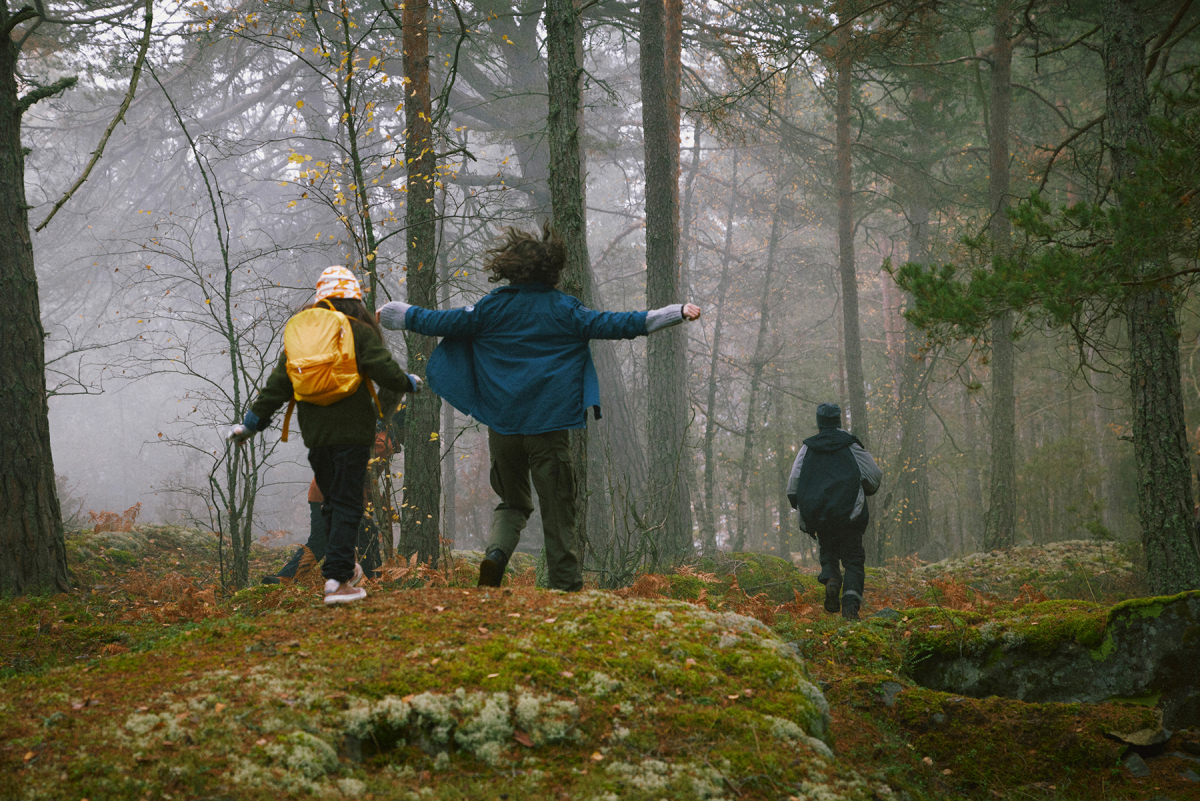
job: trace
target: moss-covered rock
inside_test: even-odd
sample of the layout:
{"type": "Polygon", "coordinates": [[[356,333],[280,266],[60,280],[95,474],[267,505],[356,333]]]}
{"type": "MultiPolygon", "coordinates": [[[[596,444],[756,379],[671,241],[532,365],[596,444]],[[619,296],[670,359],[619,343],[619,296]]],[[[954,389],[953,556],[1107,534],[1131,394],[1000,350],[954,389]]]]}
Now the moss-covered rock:
{"type": "Polygon", "coordinates": [[[787,603],[795,600],[795,593],[805,596],[820,588],[814,577],[800,572],[792,562],[775,556],[749,552],[731,552],[701,559],[696,566],[699,571],[713,574],[722,579],[733,577],[742,591],[751,596],[763,593],[777,603],[787,603]]]}
{"type": "Polygon", "coordinates": [[[254,589],[257,616],[210,620],[165,639],[146,653],[120,655],[89,666],[15,678],[0,688],[0,772],[0,797],[26,799],[181,797],[277,798],[279,793],[326,797],[370,793],[381,799],[419,797],[494,798],[498,782],[518,797],[632,799],[769,798],[779,786],[827,799],[866,799],[884,788],[879,780],[866,780],[833,759],[830,708],[792,646],[756,620],[684,603],[625,599],[601,591],[569,595],[526,588],[483,590],[451,588],[373,593],[365,602],[344,609],[323,607],[315,594],[292,586],[254,589]]]}
{"type": "Polygon", "coordinates": [[[925,687],[977,697],[995,695],[1035,702],[1094,702],[1117,698],[1150,697],[1160,702],[1168,726],[1200,724],[1200,676],[1194,663],[1200,650],[1200,590],[1164,598],[1137,599],[1108,608],[1080,601],[1049,601],[987,616],[932,608],[909,610],[907,664],[912,676],[925,687]]]}

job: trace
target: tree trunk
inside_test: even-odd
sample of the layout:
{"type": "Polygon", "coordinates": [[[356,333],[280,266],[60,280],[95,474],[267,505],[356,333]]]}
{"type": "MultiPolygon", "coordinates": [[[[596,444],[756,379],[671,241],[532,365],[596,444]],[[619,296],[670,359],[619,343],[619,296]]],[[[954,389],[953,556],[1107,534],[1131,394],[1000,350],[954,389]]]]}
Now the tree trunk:
{"type": "MultiPolygon", "coordinates": [[[[930,540],[926,399],[925,391],[930,367],[921,349],[924,335],[913,325],[907,322],[904,329],[899,400],[901,439],[896,471],[898,510],[893,517],[898,523],[897,542],[900,555],[905,556],[920,551],[930,540]]],[[[917,187],[908,215],[910,220],[908,244],[908,259],[913,262],[928,263],[930,254],[928,236],[929,210],[922,182],[917,187]]],[[[883,281],[891,281],[891,276],[884,276],[883,281]]]]}
{"type": "MultiPolygon", "coordinates": [[[[1012,340],[1013,322],[1011,313],[1005,313],[993,319],[991,326],[992,357],[991,471],[990,502],[985,532],[985,548],[989,550],[1013,546],[1016,535],[1016,471],[1015,398],[1015,346],[1012,340]]],[[[1008,257],[1011,223],[1006,213],[1009,191],[1009,114],[1012,93],[1011,78],[1012,49],[1010,36],[1012,11],[1008,0],[1000,0],[995,9],[989,116],[989,206],[991,214],[990,231],[997,261],[1008,257]]]]}
{"type": "MultiPolygon", "coordinates": [[[[1189,454],[1180,381],[1179,329],[1172,282],[1158,282],[1133,291],[1124,305],[1130,340],[1130,375],[1133,406],[1133,435],[1138,474],[1138,505],[1149,584],[1156,594],[1169,594],[1200,588],[1200,544],[1194,519],[1189,454]]],[[[1150,104],[1145,81],[1144,40],[1141,23],[1143,11],[1133,0],[1106,0],[1103,6],[1104,67],[1107,93],[1106,107],[1114,186],[1118,199],[1123,201],[1124,184],[1133,177],[1138,157],[1130,148],[1138,146],[1147,151],[1156,145],[1148,123],[1150,104]]],[[[1164,268],[1168,256],[1153,243],[1141,246],[1134,240],[1141,232],[1128,230],[1119,233],[1126,240],[1125,251],[1139,254],[1145,273],[1164,268]]]]}
{"type": "MultiPolygon", "coordinates": [[[[679,103],[681,0],[641,0],[640,62],[645,168],[647,303],[651,309],[681,302],[679,287],[678,197],[679,149],[679,103]]],[[[685,389],[686,359],[686,334],[680,326],[650,336],[647,344],[649,468],[647,518],[652,526],[660,526],[660,553],[666,562],[677,562],[692,555],[692,521],[685,459],[688,406],[685,389]]]]}
{"type": "Polygon", "coordinates": [[[843,334],[846,377],[850,415],[851,430],[865,446],[869,447],[868,422],[858,305],[857,276],[855,264],[850,126],[852,83],[852,59],[847,52],[838,57],[836,83],[836,144],[837,228],[841,290],[843,334]]]}
{"type": "MultiPolygon", "coordinates": [[[[457,468],[456,447],[457,427],[456,410],[450,403],[443,403],[442,408],[441,440],[443,449],[442,460],[442,489],[443,505],[442,536],[449,548],[453,549],[457,541],[457,468]]],[[[450,278],[453,271],[447,259],[442,254],[441,285],[441,308],[449,308],[450,278]]],[[[389,522],[387,529],[390,533],[391,527],[389,522]]]]}
{"type": "MultiPolygon", "coordinates": [[[[573,0],[547,0],[545,16],[548,60],[548,134],[550,155],[549,182],[555,229],[565,245],[567,258],[563,290],[577,298],[586,306],[593,305],[591,267],[586,238],[584,163],[581,136],[583,129],[581,104],[582,52],[582,28],[573,0]]],[[[576,532],[581,553],[588,548],[588,431],[587,427],[571,431],[571,449],[576,481],[576,532]]]]}
{"type": "MultiPolygon", "coordinates": [[[[403,7],[403,64],[407,83],[405,156],[408,167],[406,224],[407,230],[406,278],[408,303],[428,308],[437,308],[436,223],[434,204],[436,169],[431,123],[431,101],[428,62],[428,0],[409,0],[403,7]]],[[[436,567],[440,550],[439,536],[441,504],[441,447],[437,436],[440,429],[440,399],[429,390],[408,397],[404,470],[404,501],[401,536],[401,555],[408,558],[416,552],[419,561],[436,567]]],[[[435,344],[435,338],[406,333],[410,370],[422,376],[435,344]]]]}
{"type": "Polygon", "coordinates": [[[750,477],[754,463],[754,437],[758,423],[757,419],[760,387],[767,356],[767,336],[769,329],[770,292],[780,236],[783,190],[781,185],[777,193],[770,234],[763,286],[760,304],[759,325],[754,353],[751,365],[751,377],[748,395],[744,440],[739,483],[737,487],[737,532],[734,550],[741,550],[744,546],[746,535],[746,499],[750,477]]]}
{"type": "Polygon", "coordinates": [[[33,592],[65,592],[70,590],[59,500],[57,496],[49,430],[44,360],[44,334],[26,204],[24,156],[21,140],[21,111],[16,75],[18,53],[11,37],[0,38],[0,194],[4,236],[0,238],[0,282],[6,289],[6,311],[0,318],[0,461],[0,595],[17,595],[33,592]]]}
{"type": "Polygon", "coordinates": [[[725,300],[730,281],[730,267],[732,259],[733,222],[737,193],[738,151],[733,152],[730,202],[728,209],[722,265],[715,306],[716,310],[711,348],[705,415],[705,427],[703,444],[704,462],[704,491],[703,548],[706,555],[713,555],[717,552],[715,484],[716,462],[714,447],[716,428],[716,401],[721,342],[723,334],[725,300]]]}

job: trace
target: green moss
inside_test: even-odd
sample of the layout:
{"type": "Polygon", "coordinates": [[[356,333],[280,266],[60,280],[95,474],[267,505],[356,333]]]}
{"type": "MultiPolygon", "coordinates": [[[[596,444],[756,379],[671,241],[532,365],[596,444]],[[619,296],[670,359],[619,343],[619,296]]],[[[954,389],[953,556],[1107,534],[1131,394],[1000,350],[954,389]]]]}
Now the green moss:
{"type": "MultiPolygon", "coordinates": [[[[789,561],[775,556],[750,552],[732,552],[700,560],[696,567],[702,572],[713,573],[724,579],[735,577],[740,588],[751,597],[761,592],[777,603],[786,603],[794,600],[796,590],[803,596],[815,587],[820,588],[814,577],[803,574],[789,561]]],[[[714,589],[710,588],[709,593],[714,594],[714,589]]]]}

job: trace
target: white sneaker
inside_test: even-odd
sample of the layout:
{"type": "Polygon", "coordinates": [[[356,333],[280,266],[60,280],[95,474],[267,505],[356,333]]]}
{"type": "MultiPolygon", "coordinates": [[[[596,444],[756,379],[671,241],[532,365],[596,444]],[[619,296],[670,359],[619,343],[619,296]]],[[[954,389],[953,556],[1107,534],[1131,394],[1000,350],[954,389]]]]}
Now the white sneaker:
{"type": "Polygon", "coordinates": [[[329,605],[349,603],[367,598],[367,591],[363,588],[353,586],[349,583],[342,583],[332,579],[326,581],[324,592],[324,604],[329,605]]]}

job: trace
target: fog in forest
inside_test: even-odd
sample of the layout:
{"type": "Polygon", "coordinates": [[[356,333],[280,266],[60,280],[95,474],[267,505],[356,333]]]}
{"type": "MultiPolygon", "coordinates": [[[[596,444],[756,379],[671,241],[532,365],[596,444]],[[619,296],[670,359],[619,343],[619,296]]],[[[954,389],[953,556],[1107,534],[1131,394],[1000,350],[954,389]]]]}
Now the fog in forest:
{"type": "MultiPolygon", "coordinates": [[[[1106,98],[1097,4],[1066,4],[1007,19],[1008,35],[998,49],[993,5],[897,7],[842,27],[828,9],[684,3],[678,170],[680,297],[703,308],[703,318],[686,327],[687,435],[676,472],[690,499],[694,547],[816,557],[783,492],[801,440],[814,434],[816,404],[835,401],[885,472],[881,491],[871,502],[868,564],[915,554],[927,562],[1013,543],[1140,538],[1126,326],[1113,300],[1090,301],[1085,326],[1065,324],[1032,303],[1009,317],[1015,346],[1010,430],[995,434],[994,328],[906,321],[917,302],[890,272],[908,263],[957,266],[960,283],[1007,252],[1031,263],[1039,254],[1030,225],[997,236],[989,129],[1007,130],[1007,209],[1026,208],[1034,193],[1051,208],[1112,201],[1112,177],[1103,145],[1106,98]],[[1012,539],[989,535],[998,436],[1011,438],[1015,476],[1012,539]],[[861,365],[847,346],[845,265],[852,268],[861,365]],[[858,374],[866,401],[865,428],[851,414],[858,374]],[[1002,50],[1012,58],[1008,85],[998,86],[1002,50]],[[846,135],[850,172],[839,172],[838,150],[846,135]]],[[[54,464],[67,526],[88,524],[89,513],[142,505],[139,520],[215,527],[213,482],[229,452],[224,438],[278,360],[286,318],[310,300],[317,275],[329,264],[348,264],[382,302],[406,299],[406,88],[398,10],[366,4],[324,8],[270,3],[159,6],[136,95],[86,182],[33,239],[46,344],[54,464]]],[[[480,268],[483,251],[506,224],[533,230],[552,217],[545,29],[539,2],[433,3],[429,31],[435,220],[437,294],[442,308],[471,304],[493,288],[480,268]]],[[[594,308],[647,309],[643,116],[636,3],[597,2],[584,13],[582,112],[587,234],[594,308]]],[[[25,113],[30,227],[38,225],[84,168],[125,96],[143,30],[140,14],[99,38],[58,41],[50,28],[25,65],[32,81],[79,74],[79,83],[25,113]]],[[[593,538],[621,538],[645,500],[649,452],[668,445],[646,434],[650,400],[646,340],[595,344],[605,417],[590,425],[588,528],[593,538]]],[[[485,429],[442,404],[441,534],[458,548],[481,549],[493,504],[485,429]]],[[[1162,3],[1145,15],[1146,37],[1163,52],[1151,71],[1154,115],[1177,120],[1194,148],[1199,11],[1162,3]]],[[[260,470],[253,534],[292,543],[307,536],[309,470],[298,434],[280,444],[278,420],[255,444],[260,470]]],[[[1193,460],[1200,426],[1200,306],[1182,283],[1175,291],[1188,452],[1193,460]]],[[[405,337],[392,331],[387,342],[401,364],[410,363],[405,337]]],[[[1196,266],[1181,244],[1172,272],[1196,266]]],[[[536,514],[522,549],[539,547],[536,514]]],[[[401,486],[404,457],[390,466],[401,486]]]]}

